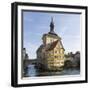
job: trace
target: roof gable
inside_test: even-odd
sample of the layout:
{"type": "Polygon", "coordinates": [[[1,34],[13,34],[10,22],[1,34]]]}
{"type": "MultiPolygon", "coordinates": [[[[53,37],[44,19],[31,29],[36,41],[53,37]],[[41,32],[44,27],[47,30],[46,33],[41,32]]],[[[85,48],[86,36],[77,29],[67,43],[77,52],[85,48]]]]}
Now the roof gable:
{"type": "Polygon", "coordinates": [[[50,47],[45,51],[49,51],[53,49],[54,49],[58,42],[58,40],[54,41],[53,43],[51,43],[50,47]]]}
{"type": "Polygon", "coordinates": [[[40,51],[38,52],[42,52],[42,50],[49,51],[53,50],[59,42],[60,46],[60,48],[64,49],[61,41],[59,40],[57,40],[53,42],[46,45],[42,45],[38,48],[37,52],[40,51]]]}

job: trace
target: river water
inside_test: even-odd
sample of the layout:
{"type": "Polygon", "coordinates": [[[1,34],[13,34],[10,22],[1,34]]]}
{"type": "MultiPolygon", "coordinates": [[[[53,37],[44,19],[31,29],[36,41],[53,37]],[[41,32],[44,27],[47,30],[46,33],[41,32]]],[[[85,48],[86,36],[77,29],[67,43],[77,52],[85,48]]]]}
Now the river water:
{"type": "Polygon", "coordinates": [[[56,71],[48,72],[49,71],[40,72],[36,69],[34,65],[28,65],[27,69],[25,71],[25,75],[23,76],[27,77],[31,77],[42,76],[47,76],[60,75],[58,76],[63,75],[79,75],[80,74],[80,70],[76,69],[69,69],[60,71],[56,71]]]}

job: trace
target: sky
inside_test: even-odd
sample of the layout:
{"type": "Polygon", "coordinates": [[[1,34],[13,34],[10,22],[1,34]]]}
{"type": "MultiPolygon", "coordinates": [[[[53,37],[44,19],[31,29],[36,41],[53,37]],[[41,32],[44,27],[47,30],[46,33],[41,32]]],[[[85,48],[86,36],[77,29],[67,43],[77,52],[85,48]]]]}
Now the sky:
{"type": "Polygon", "coordinates": [[[42,38],[43,34],[48,33],[50,31],[50,27],[51,17],[53,17],[55,28],[54,26],[54,31],[61,37],[62,41],[65,51],[65,53],[70,52],[76,53],[74,52],[79,51],[80,51],[80,45],[81,47],[80,42],[80,14],[63,13],[56,13],[40,12],[35,12],[27,11],[23,11],[23,47],[26,48],[26,52],[28,53],[29,57],[29,58],[33,59],[36,58],[36,51],[38,48],[42,43],[42,38]]]}

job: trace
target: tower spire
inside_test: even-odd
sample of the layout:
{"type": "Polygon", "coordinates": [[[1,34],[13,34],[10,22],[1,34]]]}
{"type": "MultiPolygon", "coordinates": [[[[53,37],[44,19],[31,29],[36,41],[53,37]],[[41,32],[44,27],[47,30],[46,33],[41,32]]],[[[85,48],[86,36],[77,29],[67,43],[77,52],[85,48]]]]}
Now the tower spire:
{"type": "Polygon", "coordinates": [[[54,33],[54,26],[53,17],[51,17],[50,29],[50,32],[53,33],[54,33]]]}
{"type": "Polygon", "coordinates": [[[54,31],[54,24],[53,17],[51,17],[50,27],[50,31],[49,34],[57,35],[54,31]]]}

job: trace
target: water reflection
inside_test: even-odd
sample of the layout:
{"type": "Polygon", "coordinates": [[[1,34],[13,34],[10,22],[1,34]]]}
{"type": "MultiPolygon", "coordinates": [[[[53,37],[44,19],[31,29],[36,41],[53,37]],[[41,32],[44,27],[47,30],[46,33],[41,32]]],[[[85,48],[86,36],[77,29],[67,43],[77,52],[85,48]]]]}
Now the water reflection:
{"type": "Polygon", "coordinates": [[[42,71],[42,72],[38,70],[35,66],[36,65],[28,65],[26,69],[23,71],[25,71],[25,75],[23,76],[28,77],[42,76],[47,76],[60,75],[75,75],[80,74],[80,70],[76,69],[65,69],[61,71],[42,71]]]}
{"type": "Polygon", "coordinates": [[[26,71],[25,72],[25,76],[30,77],[38,76],[37,75],[37,68],[36,70],[35,65],[28,65],[26,71]]]}

